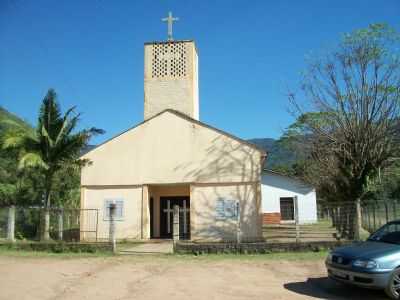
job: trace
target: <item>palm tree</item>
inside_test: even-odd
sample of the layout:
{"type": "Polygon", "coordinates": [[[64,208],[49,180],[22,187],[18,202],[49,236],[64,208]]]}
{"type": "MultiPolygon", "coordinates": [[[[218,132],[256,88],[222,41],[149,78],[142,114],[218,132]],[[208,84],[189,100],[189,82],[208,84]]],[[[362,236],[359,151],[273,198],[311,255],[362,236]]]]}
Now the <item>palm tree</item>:
{"type": "Polygon", "coordinates": [[[80,114],[75,114],[75,107],[70,108],[63,116],[57,98],[56,92],[51,88],[43,100],[39,114],[38,123],[34,132],[28,132],[23,130],[15,131],[10,134],[4,139],[3,148],[8,149],[15,148],[19,149],[20,155],[18,168],[21,169],[33,168],[42,174],[43,178],[44,192],[42,204],[45,212],[41,217],[40,236],[40,240],[49,240],[50,210],[52,201],[51,196],[54,188],[55,176],[63,169],[70,167],[78,168],[88,162],[78,159],[82,149],[86,147],[91,137],[95,135],[104,133],[102,129],[93,128],[77,131],[77,125],[80,119],[80,114]]]}

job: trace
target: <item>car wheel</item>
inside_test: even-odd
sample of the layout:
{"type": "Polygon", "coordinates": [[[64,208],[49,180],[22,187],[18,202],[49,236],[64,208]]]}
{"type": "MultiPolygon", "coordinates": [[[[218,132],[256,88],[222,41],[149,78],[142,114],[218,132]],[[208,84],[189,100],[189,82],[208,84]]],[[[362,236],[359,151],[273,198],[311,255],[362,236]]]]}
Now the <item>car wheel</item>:
{"type": "Polygon", "coordinates": [[[400,268],[398,268],[394,270],[391,275],[387,286],[385,290],[386,293],[390,298],[395,299],[400,299],[400,268]]]}

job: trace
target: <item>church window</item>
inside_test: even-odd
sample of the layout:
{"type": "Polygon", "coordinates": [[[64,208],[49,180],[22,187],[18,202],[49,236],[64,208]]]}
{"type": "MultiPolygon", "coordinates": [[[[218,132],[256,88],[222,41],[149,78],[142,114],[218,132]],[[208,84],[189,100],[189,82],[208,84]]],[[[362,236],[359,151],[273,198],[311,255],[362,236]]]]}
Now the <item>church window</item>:
{"type": "Polygon", "coordinates": [[[122,221],[124,218],[124,200],[122,199],[105,199],[104,202],[104,219],[105,221],[109,221],[110,219],[110,206],[111,204],[115,204],[116,206],[115,216],[115,220],[122,221]]]}

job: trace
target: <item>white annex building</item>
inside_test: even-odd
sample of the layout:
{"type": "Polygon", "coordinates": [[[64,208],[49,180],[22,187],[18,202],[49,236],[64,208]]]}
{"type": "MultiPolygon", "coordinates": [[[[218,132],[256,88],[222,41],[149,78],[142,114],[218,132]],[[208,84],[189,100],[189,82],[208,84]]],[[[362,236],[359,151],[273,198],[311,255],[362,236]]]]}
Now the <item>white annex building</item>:
{"type": "MultiPolygon", "coordinates": [[[[81,174],[81,208],[94,210],[99,212],[96,225],[99,237],[107,236],[109,220],[109,205],[114,202],[117,207],[116,235],[118,239],[133,239],[172,238],[172,218],[173,206],[180,206],[180,235],[182,239],[198,240],[235,240],[239,234],[241,240],[253,241],[262,239],[261,180],[261,173],[266,154],[263,150],[236,137],[205,124],[199,120],[198,65],[198,54],[194,41],[190,40],[173,41],[170,31],[168,41],[149,42],[144,45],[144,121],[100,145],[81,157],[92,162],[83,168],[81,174]]],[[[83,215],[80,226],[87,228],[93,220],[83,215]]],[[[82,232],[81,239],[94,238],[89,232],[82,232]]]]}
{"type": "Polygon", "coordinates": [[[314,187],[295,178],[290,177],[268,170],[264,170],[262,173],[262,201],[263,223],[266,224],[276,224],[288,222],[294,222],[295,214],[295,205],[294,200],[296,196],[298,200],[298,206],[299,222],[302,224],[313,223],[317,223],[317,213],[316,192],[314,187]]]}

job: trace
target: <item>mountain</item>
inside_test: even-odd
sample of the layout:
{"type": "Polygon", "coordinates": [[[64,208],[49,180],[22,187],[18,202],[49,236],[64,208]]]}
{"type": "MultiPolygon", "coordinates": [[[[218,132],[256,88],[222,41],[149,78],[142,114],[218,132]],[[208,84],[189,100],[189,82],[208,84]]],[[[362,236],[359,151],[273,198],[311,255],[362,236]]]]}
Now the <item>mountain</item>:
{"type": "Polygon", "coordinates": [[[0,134],[4,132],[9,129],[19,127],[28,130],[33,130],[32,126],[28,123],[20,118],[14,114],[8,111],[0,106],[0,134]]]}
{"type": "Polygon", "coordinates": [[[254,138],[247,141],[265,150],[268,154],[266,162],[265,167],[269,169],[279,165],[290,165],[296,161],[296,157],[293,152],[283,147],[277,140],[270,138],[254,138]]]}

